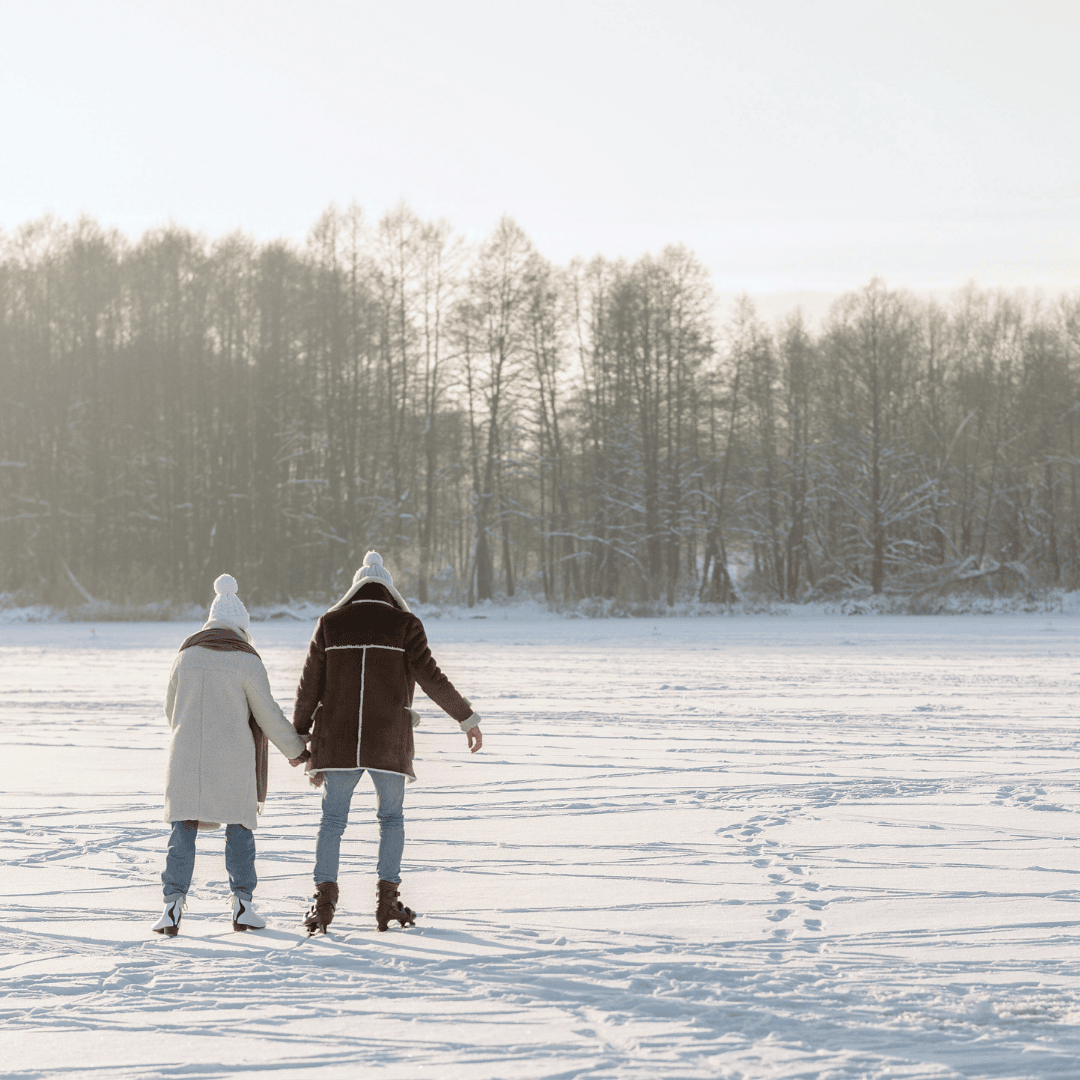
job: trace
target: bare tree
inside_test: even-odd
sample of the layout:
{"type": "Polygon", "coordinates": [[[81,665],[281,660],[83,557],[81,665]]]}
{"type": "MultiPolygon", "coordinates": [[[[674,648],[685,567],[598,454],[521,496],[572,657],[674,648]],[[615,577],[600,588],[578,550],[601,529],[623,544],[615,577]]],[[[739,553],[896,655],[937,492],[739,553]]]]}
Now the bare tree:
{"type": "MultiPolygon", "coordinates": [[[[479,251],[470,272],[465,298],[458,307],[457,336],[462,357],[474,461],[475,595],[478,600],[492,599],[494,586],[494,563],[490,532],[501,525],[506,593],[514,595],[513,567],[506,516],[498,501],[498,486],[502,480],[503,450],[509,429],[508,416],[514,404],[512,399],[527,353],[527,313],[538,263],[534,247],[514,220],[504,216],[479,251]]],[[[471,574],[469,597],[474,596],[471,574]]]]}

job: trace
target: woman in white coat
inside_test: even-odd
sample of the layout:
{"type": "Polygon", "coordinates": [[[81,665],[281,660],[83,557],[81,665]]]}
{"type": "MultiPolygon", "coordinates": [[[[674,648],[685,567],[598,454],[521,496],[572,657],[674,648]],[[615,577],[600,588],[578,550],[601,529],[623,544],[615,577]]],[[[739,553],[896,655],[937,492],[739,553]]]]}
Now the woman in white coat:
{"type": "Polygon", "coordinates": [[[226,823],[226,866],[233,896],[232,913],[235,931],[266,926],[251,902],[256,883],[254,834],[265,791],[267,738],[295,765],[308,758],[303,743],[274,700],[263,663],[250,643],[248,612],[237,596],[236,579],[223,574],[213,583],[216,594],[203,630],[184,641],[172,669],[164,710],[172,729],[166,783],[164,818],[172,826],[162,883],[165,908],[153,931],[175,936],[192,878],[197,829],[215,829],[226,823]]]}

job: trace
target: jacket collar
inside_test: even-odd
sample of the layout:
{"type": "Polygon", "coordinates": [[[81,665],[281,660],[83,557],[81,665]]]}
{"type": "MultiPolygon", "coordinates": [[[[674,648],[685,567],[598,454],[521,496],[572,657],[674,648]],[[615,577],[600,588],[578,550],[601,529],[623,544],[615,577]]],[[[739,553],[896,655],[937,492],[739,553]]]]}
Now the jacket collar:
{"type": "Polygon", "coordinates": [[[250,634],[245,630],[219,619],[210,620],[208,619],[200,629],[204,630],[217,629],[230,631],[238,635],[240,639],[250,644],[251,640],[250,634]]]}

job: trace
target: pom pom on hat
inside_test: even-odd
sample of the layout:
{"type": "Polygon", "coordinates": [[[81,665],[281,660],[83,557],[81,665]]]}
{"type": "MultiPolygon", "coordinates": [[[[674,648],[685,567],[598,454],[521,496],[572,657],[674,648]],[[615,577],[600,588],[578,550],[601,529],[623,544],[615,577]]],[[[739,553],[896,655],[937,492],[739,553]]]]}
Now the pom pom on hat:
{"type": "Polygon", "coordinates": [[[238,586],[235,578],[228,574],[222,574],[214,581],[214,589],[216,594],[236,594],[238,591],[238,586]]]}

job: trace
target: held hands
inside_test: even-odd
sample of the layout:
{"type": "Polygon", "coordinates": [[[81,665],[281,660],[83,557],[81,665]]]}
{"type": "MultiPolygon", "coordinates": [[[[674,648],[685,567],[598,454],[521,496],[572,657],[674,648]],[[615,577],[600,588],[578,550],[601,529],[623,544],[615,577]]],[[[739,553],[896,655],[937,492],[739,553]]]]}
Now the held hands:
{"type": "MultiPolygon", "coordinates": [[[[320,787],[324,781],[324,774],[321,772],[309,772],[307,776],[309,783],[316,788],[320,787]]],[[[309,749],[305,749],[296,759],[289,759],[289,764],[295,767],[310,760],[312,756],[309,749]]]]}

